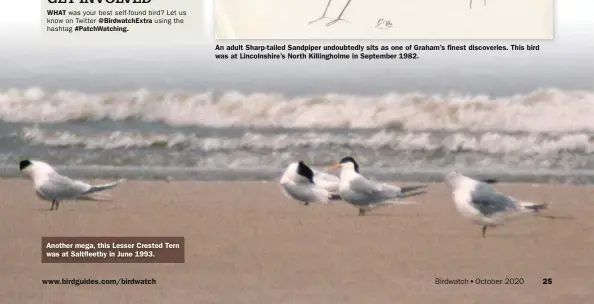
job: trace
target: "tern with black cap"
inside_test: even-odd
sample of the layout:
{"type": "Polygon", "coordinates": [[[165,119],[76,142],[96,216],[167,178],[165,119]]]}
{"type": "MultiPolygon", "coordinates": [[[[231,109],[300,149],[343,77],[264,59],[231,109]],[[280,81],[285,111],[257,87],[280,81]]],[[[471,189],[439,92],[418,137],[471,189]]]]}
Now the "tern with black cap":
{"type": "Polygon", "coordinates": [[[338,188],[339,179],[335,176],[314,170],[308,166],[302,161],[292,163],[287,167],[280,180],[281,189],[285,195],[291,198],[304,203],[306,206],[313,202],[326,203],[330,200],[340,199],[338,195],[334,193],[338,188]]]}
{"type": "Polygon", "coordinates": [[[48,164],[44,162],[35,160],[22,160],[19,164],[19,170],[25,173],[33,180],[35,192],[40,199],[52,202],[50,210],[57,210],[61,201],[68,200],[99,200],[92,195],[102,191],[114,188],[120,184],[122,180],[107,184],[99,185],[92,185],[61,175],[53,168],[48,164]]]}
{"type": "Polygon", "coordinates": [[[402,199],[423,194],[427,191],[416,191],[428,186],[422,185],[410,187],[398,187],[393,185],[371,181],[360,174],[359,165],[352,156],[343,157],[340,162],[332,166],[332,169],[337,168],[341,169],[340,177],[339,194],[341,198],[359,209],[359,215],[362,216],[368,211],[376,207],[395,204],[407,204],[413,202],[407,201],[402,201],[402,199]]]}

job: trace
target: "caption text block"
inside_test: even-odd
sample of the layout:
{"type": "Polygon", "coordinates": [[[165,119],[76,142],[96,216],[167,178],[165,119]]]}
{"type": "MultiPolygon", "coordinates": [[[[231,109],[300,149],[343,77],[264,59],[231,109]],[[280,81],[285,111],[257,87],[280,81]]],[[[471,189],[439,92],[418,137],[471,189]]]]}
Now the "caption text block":
{"type": "Polygon", "coordinates": [[[42,263],[185,263],[185,241],[184,237],[42,237],[41,242],[42,263]]]}
{"type": "Polygon", "coordinates": [[[50,38],[69,38],[75,40],[86,38],[94,39],[101,38],[111,39],[178,40],[194,41],[204,39],[204,12],[202,0],[42,0],[41,22],[43,35],[50,38]]]}

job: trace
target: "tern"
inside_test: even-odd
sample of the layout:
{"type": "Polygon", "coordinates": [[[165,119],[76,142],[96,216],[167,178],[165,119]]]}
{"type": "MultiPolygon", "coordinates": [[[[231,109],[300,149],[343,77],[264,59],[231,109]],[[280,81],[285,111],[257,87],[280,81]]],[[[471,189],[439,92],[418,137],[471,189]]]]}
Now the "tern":
{"type": "Polygon", "coordinates": [[[285,195],[291,198],[304,203],[306,206],[313,202],[326,203],[330,200],[336,200],[341,199],[337,193],[339,181],[338,177],[322,172],[311,169],[309,166],[305,165],[303,161],[292,163],[287,167],[280,180],[281,189],[285,195]]]}
{"type": "Polygon", "coordinates": [[[519,215],[530,213],[536,213],[543,209],[546,209],[550,203],[536,203],[521,201],[496,191],[486,182],[476,180],[454,171],[449,173],[445,176],[445,184],[452,192],[454,202],[459,213],[463,216],[482,226],[482,236],[485,237],[487,228],[503,225],[507,220],[519,215]]]}
{"type": "Polygon", "coordinates": [[[78,199],[95,200],[91,195],[102,191],[114,188],[120,184],[122,180],[107,184],[93,186],[81,181],[75,180],[57,173],[55,169],[45,162],[34,160],[22,160],[19,164],[20,171],[26,173],[33,181],[35,191],[37,196],[44,201],[53,201],[50,210],[58,210],[60,202],[64,200],[74,200],[78,199]]]}
{"type": "Polygon", "coordinates": [[[348,156],[343,158],[340,162],[330,168],[341,168],[340,178],[339,193],[341,199],[351,204],[359,209],[359,215],[362,216],[368,211],[376,207],[386,205],[396,204],[400,203],[404,204],[411,203],[402,201],[401,199],[423,194],[427,191],[415,191],[427,187],[427,185],[414,186],[410,187],[400,187],[383,183],[379,183],[369,180],[360,174],[359,170],[359,166],[352,156],[348,156]]]}

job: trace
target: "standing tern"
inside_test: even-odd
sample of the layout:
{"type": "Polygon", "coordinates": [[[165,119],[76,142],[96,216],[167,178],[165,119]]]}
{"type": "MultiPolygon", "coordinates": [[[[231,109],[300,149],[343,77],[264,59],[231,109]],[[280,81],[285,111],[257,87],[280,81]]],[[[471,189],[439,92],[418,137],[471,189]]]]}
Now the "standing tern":
{"type": "Polygon", "coordinates": [[[339,193],[341,199],[359,208],[359,215],[362,216],[368,211],[379,206],[401,203],[411,203],[402,201],[401,199],[426,193],[426,191],[414,191],[427,187],[427,185],[414,186],[410,187],[399,187],[383,183],[377,183],[369,180],[360,174],[358,164],[350,155],[344,158],[339,162],[330,168],[341,168],[340,178],[339,193]]]}
{"type": "Polygon", "coordinates": [[[452,191],[453,199],[457,209],[460,214],[478,224],[482,225],[482,236],[485,237],[487,227],[495,227],[503,224],[506,220],[516,216],[528,213],[534,213],[547,208],[550,203],[534,203],[522,201],[508,196],[494,190],[486,182],[473,179],[454,171],[449,173],[445,177],[445,185],[452,191]]]}
{"type": "Polygon", "coordinates": [[[107,184],[93,186],[81,181],[75,180],[57,173],[55,169],[45,162],[33,160],[24,160],[19,163],[20,171],[26,173],[33,180],[35,192],[39,198],[46,201],[53,201],[50,210],[57,210],[61,201],[66,200],[74,200],[78,199],[97,200],[90,195],[106,190],[111,189],[119,185],[122,180],[107,184]]]}
{"type": "Polygon", "coordinates": [[[338,177],[311,169],[311,168],[303,163],[303,160],[289,165],[283,174],[280,180],[281,189],[285,195],[291,198],[304,203],[306,206],[313,202],[326,203],[330,200],[340,199],[338,195],[334,192],[338,187],[337,185],[339,181],[338,177]]]}

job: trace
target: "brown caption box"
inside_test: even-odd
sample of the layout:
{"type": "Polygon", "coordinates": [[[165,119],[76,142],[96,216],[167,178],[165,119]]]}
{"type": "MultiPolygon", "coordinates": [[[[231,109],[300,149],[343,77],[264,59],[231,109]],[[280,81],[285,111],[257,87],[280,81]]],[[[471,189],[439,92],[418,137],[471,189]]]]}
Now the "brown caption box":
{"type": "Polygon", "coordinates": [[[41,237],[41,243],[42,263],[185,263],[185,237],[41,237]]]}

